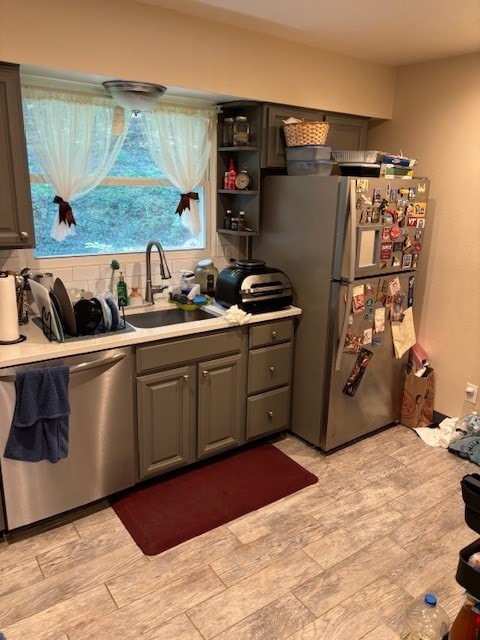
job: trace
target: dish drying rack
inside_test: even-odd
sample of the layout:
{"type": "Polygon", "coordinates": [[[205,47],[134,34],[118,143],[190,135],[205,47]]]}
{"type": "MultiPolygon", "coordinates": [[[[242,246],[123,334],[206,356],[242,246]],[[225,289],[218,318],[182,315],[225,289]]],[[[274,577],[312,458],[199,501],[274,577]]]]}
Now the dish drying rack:
{"type": "Polygon", "coordinates": [[[119,332],[130,332],[135,330],[126,323],[125,316],[125,311],[123,306],[119,306],[121,324],[117,329],[101,330],[97,330],[91,334],[72,336],[70,334],[66,333],[64,329],[60,332],[62,339],[58,340],[53,329],[53,322],[57,321],[52,317],[52,313],[42,305],[39,316],[33,318],[33,322],[42,329],[42,331],[46,338],[51,342],[58,342],[62,343],[66,342],[96,338],[102,335],[106,335],[115,334],[119,332]]]}

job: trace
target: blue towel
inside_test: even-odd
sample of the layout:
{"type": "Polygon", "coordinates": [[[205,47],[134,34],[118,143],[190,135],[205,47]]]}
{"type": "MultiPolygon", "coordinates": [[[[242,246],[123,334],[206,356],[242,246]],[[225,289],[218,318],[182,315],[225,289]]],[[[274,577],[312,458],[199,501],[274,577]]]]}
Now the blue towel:
{"type": "Polygon", "coordinates": [[[463,458],[468,459],[472,462],[480,466],[480,436],[476,435],[474,436],[466,436],[448,445],[448,450],[458,455],[463,458]]]}
{"type": "Polygon", "coordinates": [[[65,365],[19,371],[16,376],[16,406],[4,455],[7,458],[31,462],[47,460],[53,463],[68,456],[68,437],[70,408],[68,396],[69,374],[69,368],[65,365]]]}

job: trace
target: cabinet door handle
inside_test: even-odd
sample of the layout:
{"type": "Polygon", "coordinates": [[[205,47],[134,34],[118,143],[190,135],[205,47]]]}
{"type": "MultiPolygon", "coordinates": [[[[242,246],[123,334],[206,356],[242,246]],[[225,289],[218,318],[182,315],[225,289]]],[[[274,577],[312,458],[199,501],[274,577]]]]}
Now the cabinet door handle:
{"type": "Polygon", "coordinates": [[[190,378],[189,374],[184,374],[183,379],[186,381],[188,381],[190,378]]]}
{"type": "Polygon", "coordinates": [[[277,336],[277,331],[273,330],[271,332],[271,338],[272,340],[276,340],[277,336]]]}
{"type": "Polygon", "coordinates": [[[273,375],[275,372],[275,368],[274,366],[270,366],[269,369],[270,373],[273,375]]]}
{"type": "Polygon", "coordinates": [[[209,372],[206,370],[202,370],[202,373],[203,377],[207,377],[209,372]]]}
{"type": "Polygon", "coordinates": [[[29,237],[29,233],[25,231],[21,231],[19,235],[22,240],[27,240],[29,237]]]}
{"type": "Polygon", "coordinates": [[[268,412],[267,410],[267,415],[269,419],[271,419],[275,416],[274,415],[273,411],[269,410],[268,412]]]}

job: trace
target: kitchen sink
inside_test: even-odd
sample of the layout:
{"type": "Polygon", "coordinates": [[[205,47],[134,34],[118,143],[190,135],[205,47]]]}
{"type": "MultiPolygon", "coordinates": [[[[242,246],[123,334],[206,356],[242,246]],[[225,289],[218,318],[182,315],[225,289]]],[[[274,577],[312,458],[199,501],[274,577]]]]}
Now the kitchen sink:
{"type": "Polygon", "coordinates": [[[137,328],[151,328],[202,320],[207,320],[216,317],[200,308],[193,310],[184,310],[177,308],[172,309],[149,311],[125,316],[127,323],[137,328]]]}

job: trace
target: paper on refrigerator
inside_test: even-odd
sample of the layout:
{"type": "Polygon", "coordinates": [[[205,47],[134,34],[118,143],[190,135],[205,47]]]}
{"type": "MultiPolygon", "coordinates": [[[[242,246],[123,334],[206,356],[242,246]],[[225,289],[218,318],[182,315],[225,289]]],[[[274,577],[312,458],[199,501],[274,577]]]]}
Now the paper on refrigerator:
{"type": "Polygon", "coordinates": [[[392,321],[391,324],[392,335],[395,352],[395,357],[399,359],[416,343],[415,331],[413,317],[412,307],[408,307],[403,313],[403,317],[401,321],[392,321]]]}

